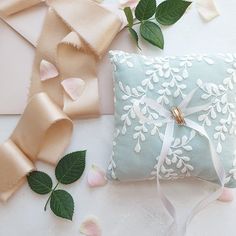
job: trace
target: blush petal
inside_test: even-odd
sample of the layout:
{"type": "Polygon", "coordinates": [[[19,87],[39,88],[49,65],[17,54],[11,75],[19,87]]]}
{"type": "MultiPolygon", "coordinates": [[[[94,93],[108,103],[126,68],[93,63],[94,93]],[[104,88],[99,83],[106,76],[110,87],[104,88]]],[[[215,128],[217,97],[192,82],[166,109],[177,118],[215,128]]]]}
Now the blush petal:
{"type": "Polygon", "coordinates": [[[92,166],[88,173],[87,177],[88,185],[91,187],[98,187],[103,186],[107,184],[107,180],[105,176],[105,171],[102,170],[98,167],[94,165],[92,165],[92,166]]]}
{"type": "Polygon", "coordinates": [[[84,80],[83,80],[79,78],[69,78],[62,81],[61,84],[63,87],[66,93],[70,96],[73,101],[78,100],[78,99],[81,95],[83,92],[85,88],[85,84],[84,80]]]}
{"type": "Polygon", "coordinates": [[[196,4],[198,11],[202,18],[206,20],[206,21],[210,21],[216,17],[220,15],[218,9],[214,0],[197,0],[196,3],[196,4]]]}
{"type": "Polygon", "coordinates": [[[82,223],[80,227],[80,233],[81,233],[87,236],[100,236],[102,235],[102,231],[98,221],[97,217],[93,216],[90,216],[86,218],[82,223]]]}
{"type": "Polygon", "coordinates": [[[43,81],[57,77],[59,74],[59,73],[55,65],[54,65],[48,61],[46,60],[42,60],[40,63],[40,77],[41,81],[43,81]]]}
{"type": "Polygon", "coordinates": [[[229,188],[224,188],[222,193],[220,197],[218,199],[219,201],[226,202],[230,202],[234,200],[234,197],[233,190],[229,188]]]}

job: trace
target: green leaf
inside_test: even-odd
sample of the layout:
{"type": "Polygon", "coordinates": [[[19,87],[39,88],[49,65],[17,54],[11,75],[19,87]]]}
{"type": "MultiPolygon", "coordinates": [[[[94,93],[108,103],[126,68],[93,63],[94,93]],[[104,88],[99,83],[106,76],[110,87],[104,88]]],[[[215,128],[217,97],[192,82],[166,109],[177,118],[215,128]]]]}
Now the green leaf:
{"type": "Polygon", "coordinates": [[[135,15],[138,20],[143,21],[143,20],[147,20],[152,17],[155,13],[156,9],[156,0],[140,0],[135,10],[135,15]]]}
{"type": "Polygon", "coordinates": [[[132,11],[130,7],[125,7],[124,10],[124,12],[126,16],[128,23],[129,27],[132,27],[134,22],[133,15],[132,11]]]}
{"type": "Polygon", "coordinates": [[[27,176],[27,180],[30,187],[33,191],[39,194],[47,194],[52,191],[52,186],[53,184],[51,179],[50,176],[43,172],[37,171],[33,171],[27,176]]]}
{"type": "Polygon", "coordinates": [[[132,37],[135,41],[138,48],[141,50],[141,48],[139,46],[139,41],[138,43],[139,40],[137,32],[133,29],[131,28],[129,28],[129,31],[132,37]]]}
{"type": "Polygon", "coordinates": [[[82,175],[84,171],[85,167],[85,163],[86,151],[79,151],[75,152],[68,154],[61,159],[57,165],[55,170],[55,174],[58,181],[59,182],[63,184],[70,184],[74,182],[79,179],[82,175]]]}
{"type": "Polygon", "coordinates": [[[156,24],[150,21],[146,21],[141,24],[140,29],[141,36],[146,40],[155,46],[156,46],[162,49],[164,48],[164,40],[162,32],[159,26],[156,24]]]}
{"type": "Polygon", "coordinates": [[[183,15],[191,3],[191,2],[180,0],[167,0],[159,4],[157,8],[155,17],[158,22],[163,25],[171,25],[177,22],[183,15]]]}
{"type": "Polygon", "coordinates": [[[56,190],[52,192],[52,193],[50,201],[50,207],[53,212],[56,216],[70,220],[72,220],[74,211],[74,202],[72,196],[67,192],[63,190],[56,190]]]}

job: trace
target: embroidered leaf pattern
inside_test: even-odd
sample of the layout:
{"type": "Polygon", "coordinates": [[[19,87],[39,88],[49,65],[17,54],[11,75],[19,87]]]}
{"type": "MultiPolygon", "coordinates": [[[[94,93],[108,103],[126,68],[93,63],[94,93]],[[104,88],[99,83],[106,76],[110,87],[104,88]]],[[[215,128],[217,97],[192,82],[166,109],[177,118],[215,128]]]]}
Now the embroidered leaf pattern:
{"type": "MultiPolygon", "coordinates": [[[[161,168],[159,175],[161,179],[173,179],[185,176],[191,176],[191,171],[195,170],[194,169],[193,165],[190,164],[190,157],[186,155],[186,153],[191,152],[193,148],[190,144],[194,137],[195,137],[196,133],[195,131],[191,131],[189,138],[185,135],[180,138],[175,138],[172,143],[171,148],[168,153],[168,157],[166,157],[165,162],[161,168]],[[173,166],[175,166],[175,170],[174,171],[173,166]],[[178,172],[175,171],[177,170],[178,172]]],[[[158,174],[156,173],[157,163],[155,167],[154,166],[154,171],[151,172],[151,175],[155,176],[158,174]]],[[[159,156],[158,155],[157,160],[158,161],[159,160],[159,156]]]]}
{"type": "MultiPolygon", "coordinates": [[[[224,118],[221,118],[218,123],[215,127],[215,132],[213,136],[216,141],[217,139],[217,145],[216,149],[218,153],[221,153],[223,149],[222,143],[226,140],[226,134],[231,134],[235,133],[235,120],[236,116],[235,109],[235,97],[233,103],[230,97],[232,97],[230,92],[233,90],[236,83],[236,77],[234,69],[231,68],[227,70],[229,76],[224,79],[222,84],[217,85],[212,83],[203,83],[203,81],[199,79],[197,82],[198,87],[204,92],[200,98],[207,101],[211,101],[211,104],[208,109],[201,114],[198,119],[202,124],[204,126],[211,126],[213,120],[217,119],[217,113],[221,113],[224,118]]],[[[231,57],[224,60],[229,63],[233,63],[233,68],[235,63],[234,60],[232,62],[231,57]]]]}

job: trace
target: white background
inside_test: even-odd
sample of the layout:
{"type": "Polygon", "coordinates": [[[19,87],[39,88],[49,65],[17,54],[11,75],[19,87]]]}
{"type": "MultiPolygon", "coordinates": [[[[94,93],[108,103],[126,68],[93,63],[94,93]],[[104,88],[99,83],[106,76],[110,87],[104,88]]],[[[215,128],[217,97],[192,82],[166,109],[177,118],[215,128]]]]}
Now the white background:
{"type": "MultiPolygon", "coordinates": [[[[32,192],[26,184],[5,204],[0,204],[0,236],[26,236],[30,235],[39,236],[79,236],[79,225],[86,216],[95,215],[99,218],[103,231],[103,236],[161,236],[165,227],[169,220],[160,207],[156,195],[155,182],[128,183],[122,184],[109,184],[103,188],[91,189],[86,184],[86,174],[92,163],[96,164],[105,169],[109,161],[112,146],[113,116],[103,116],[97,119],[76,121],[73,140],[67,152],[83,149],[87,149],[87,169],[82,179],[76,183],[65,187],[74,197],[76,205],[73,222],[68,222],[55,217],[50,211],[44,212],[43,208],[48,196],[41,196],[32,192]]],[[[191,9],[179,23],[172,27],[164,29],[165,41],[165,50],[162,52],[149,46],[142,45],[143,53],[151,55],[178,55],[196,52],[214,53],[219,52],[236,52],[236,0],[217,0],[218,5],[221,12],[221,16],[207,24],[198,16],[195,6],[191,9]]],[[[235,236],[236,202],[224,203],[216,202],[212,204],[195,217],[188,229],[188,236],[235,236]]],[[[191,207],[193,203],[202,198],[208,191],[208,184],[192,181],[190,182],[172,182],[164,185],[164,189],[176,205],[180,215],[191,207]]],[[[18,116],[0,116],[0,141],[2,142],[8,138],[15,126],[19,118],[18,116]]],[[[115,41],[111,48],[126,50],[132,52],[136,51],[125,31],[115,41]]],[[[106,57],[100,68],[101,87],[105,83],[109,83],[111,88],[111,68],[106,57]]],[[[37,167],[54,177],[54,168],[42,163],[37,163],[37,167]]],[[[112,98],[112,88],[107,91],[112,98]]],[[[108,103],[113,102],[109,99],[108,103]]]]}

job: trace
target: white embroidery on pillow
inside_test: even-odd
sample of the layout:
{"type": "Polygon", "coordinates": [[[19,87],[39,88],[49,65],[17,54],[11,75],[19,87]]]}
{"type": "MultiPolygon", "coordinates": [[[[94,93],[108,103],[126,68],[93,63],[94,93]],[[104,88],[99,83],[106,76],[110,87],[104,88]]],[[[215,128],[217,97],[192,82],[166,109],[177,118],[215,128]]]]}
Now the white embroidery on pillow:
{"type": "Polygon", "coordinates": [[[109,173],[110,171],[110,175],[113,180],[118,180],[118,179],[115,173],[116,165],[116,164],[114,160],[114,149],[116,145],[117,145],[116,140],[118,137],[120,133],[120,130],[118,129],[116,129],[114,133],[113,144],[113,149],[110,162],[108,168],[109,173]]]}
{"type": "Polygon", "coordinates": [[[226,180],[225,184],[229,183],[233,178],[234,182],[236,179],[236,152],[234,152],[234,157],[232,165],[232,167],[229,171],[227,177],[226,175],[226,180]]]}
{"type": "MultiPolygon", "coordinates": [[[[191,158],[183,153],[190,152],[194,149],[193,148],[190,144],[190,143],[197,133],[193,130],[192,130],[189,137],[188,138],[185,134],[180,140],[180,138],[176,138],[174,139],[165,162],[162,166],[160,171],[159,176],[162,179],[174,179],[187,176],[191,176],[191,172],[195,169],[194,168],[190,163],[191,158]],[[175,168],[174,170],[173,168],[173,164],[175,168]]],[[[157,173],[156,174],[157,163],[154,167],[154,171],[151,172],[151,176],[155,177],[157,173]]],[[[159,156],[156,159],[158,162],[159,156]]]]}
{"type": "MultiPolygon", "coordinates": [[[[140,104],[141,111],[147,118],[157,120],[160,116],[148,106],[140,101],[151,91],[157,93],[157,101],[162,104],[170,105],[170,98],[184,98],[186,93],[187,87],[185,82],[189,77],[189,69],[193,66],[193,62],[198,62],[205,63],[210,66],[215,64],[214,60],[207,55],[193,54],[180,57],[179,64],[172,66],[170,61],[176,57],[152,58],[141,56],[146,67],[145,77],[140,84],[135,87],[123,83],[119,80],[119,88],[122,93],[123,107],[123,111],[120,117],[122,123],[122,127],[118,135],[125,135],[130,126],[134,125],[132,136],[135,141],[134,150],[138,154],[142,149],[142,142],[146,142],[148,134],[155,135],[162,141],[164,134],[161,132],[162,124],[156,124],[148,125],[136,120],[136,115],[134,111],[134,104],[140,104]],[[157,90],[155,84],[159,85],[157,90]],[[162,81],[160,88],[160,81],[162,81]]],[[[218,123],[215,127],[215,131],[212,138],[216,139],[216,148],[218,153],[223,152],[223,147],[222,143],[226,140],[226,134],[231,135],[236,135],[236,119],[235,105],[236,101],[235,94],[232,102],[232,93],[236,83],[236,54],[220,54],[229,65],[227,70],[228,76],[224,79],[222,84],[204,83],[199,79],[196,84],[202,91],[201,99],[207,102],[212,102],[212,105],[198,116],[198,119],[205,128],[210,127],[217,121],[218,123]],[[218,121],[217,114],[221,114],[222,118],[218,121]]],[[[190,176],[194,168],[189,157],[185,152],[191,152],[193,147],[189,144],[195,136],[195,132],[191,132],[189,137],[185,136],[174,139],[167,159],[161,169],[160,178],[173,179],[186,176],[190,176]]],[[[133,68],[132,55],[126,53],[115,51],[112,57],[113,64],[126,64],[128,68],[133,68]]],[[[228,173],[228,182],[232,178],[236,179],[236,157],[232,164],[232,168],[228,173]]],[[[108,169],[112,171],[112,178],[116,179],[115,172],[116,165],[113,159],[114,155],[113,152],[111,164],[108,169]]],[[[155,166],[150,178],[155,178],[156,174],[155,170],[155,166]]]]}
{"type": "MultiPolygon", "coordinates": [[[[212,101],[212,105],[202,114],[197,118],[202,124],[204,126],[212,126],[212,120],[215,120],[217,117],[217,113],[221,113],[224,118],[221,118],[218,125],[215,128],[214,139],[217,140],[217,145],[216,149],[218,153],[221,153],[223,149],[222,143],[226,140],[225,134],[236,134],[236,124],[235,120],[236,116],[235,109],[235,104],[236,100],[235,98],[235,94],[232,94],[235,85],[236,85],[236,74],[235,70],[231,67],[226,70],[229,76],[224,79],[222,84],[218,85],[213,83],[204,83],[200,80],[197,81],[197,86],[204,92],[200,99],[212,101]],[[233,97],[234,103],[232,103],[232,95],[233,97]]],[[[225,62],[232,64],[233,62],[233,67],[236,67],[236,63],[233,58],[235,58],[231,54],[227,54],[225,58],[225,62]]]]}
{"type": "Polygon", "coordinates": [[[116,62],[120,63],[121,64],[126,64],[129,68],[133,68],[134,66],[134,65],[130,59],[132,59],[132,55],[131,54],[119,51],[110,51],[110,53],[112,56],[111,61],[114,66],[114,70],[116,71],[117,70],[116,66],[116,62]]]}

